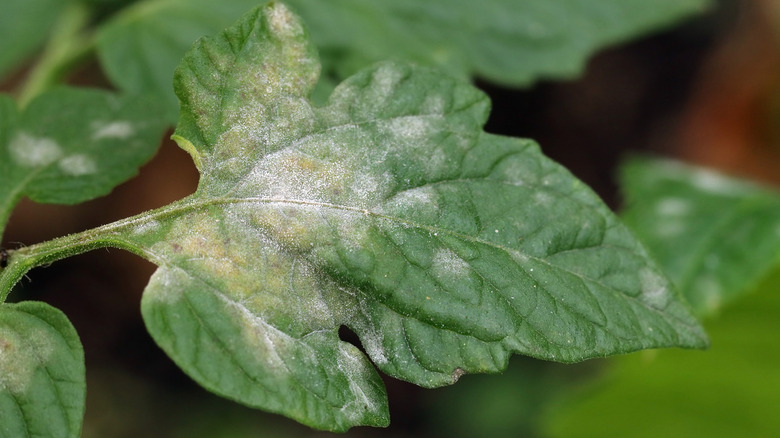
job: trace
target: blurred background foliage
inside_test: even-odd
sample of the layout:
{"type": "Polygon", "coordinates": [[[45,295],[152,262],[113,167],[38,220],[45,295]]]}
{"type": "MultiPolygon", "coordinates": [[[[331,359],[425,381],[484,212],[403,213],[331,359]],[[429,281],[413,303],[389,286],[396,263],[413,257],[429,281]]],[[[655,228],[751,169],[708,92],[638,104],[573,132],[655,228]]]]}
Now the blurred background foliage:
{"type": "MultiPolygon", "coordinates": [[[[702,13],[657,33],[613,44],[592,56],[576,79],[575,69],[553,76],[567,80],[508,81],[478,69],[466,69],[494,102],[487,131],[538,140],[546,154],[563,164],[618,210],[623,206],[615,170],[628,153],[652,153],[677,158],[771,185],[780,183],[780,98],[780,3],[770,0],[719,0],[702,13]]],[[[465,376],[454,386],[432,391],[387,379],[392,425],[384,430],[358,428],[346,436],[418,437],[671,436],[773,436],[780,427],[775,413],[780,406],[780,361],[775,335],[780,329],[780,296],[776,254],[742,294],[710,313],[702,313],[713,343],[710,352],[653,351],[565,366],[515,356],[503,376],[465,376]]],[[[137,312],[141,293],[155,266],[125,252],[101,250],[33,271],[14,294],[18,298],[44,300],[63,310],[78,330],[86,350],[88,391],[83,437],[318,437],[332,434],[313,431],[284,418],[251,410],[210,394],[190,381],[151,341],[137,312]]],[[[29,244],[89,228],[169,203],[194,191],[198,177],[187,155],[166,139],[155,159],[142,168],[140,175],[105,197],[76,206],[39,205],[24,201],[13,214],[5,245],[29,244]]],[[[17,91],[45,53],[40,50],[63,7],[60,0],[29,0],[24,8],[0,15],[0,71],[2,91],[17,91]],[[29,29],[29,38],[10,38],[21,24],[29,29]]],[[[123,88],[122,68],[112,72],[94,51],[80,54],[78,67],[61,72],[65,81],[76,85],[123,88]]],[[[80,0],[93,11],[90,20],[131,20],[149,13],[150,1],[80,0]],[[129,4],[138,15],[120,15],[129,4]]],[[[334,79],[345,72],[326,66],[334,79]]],[[[338,49],[324,55],[342,56],[338,49]]]]}

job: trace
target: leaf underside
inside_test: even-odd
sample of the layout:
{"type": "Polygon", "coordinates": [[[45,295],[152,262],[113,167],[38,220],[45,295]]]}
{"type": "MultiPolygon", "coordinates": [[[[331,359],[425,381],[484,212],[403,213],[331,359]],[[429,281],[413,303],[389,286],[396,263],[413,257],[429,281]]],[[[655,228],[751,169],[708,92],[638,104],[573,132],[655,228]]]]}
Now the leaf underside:
{"type": "Polygon", "coordinates": [[[490,107],[484,95],[473,87],[425,69],[398,63],[381,63],[356,74],[337,87],[325,107],[314,107],[307,99],[318,78],[320,62],[299,20],[284,5],[273,3],[253,11],[217,37],[200,40],[185,57],[176,74],[176,89],[181,101],[181,119],[174,137],[192,156],[202,175],[197,193],[170,206],[169,213],[120,237],[160,266],[144,292],[141,312],[154,339],[189,375],[210,390],[246,404],[286,415],[313,427],[341,431],[356,425],[385,425],[389,422],[384,387],[370,361],[386,374],[427,387],[451,384],[463,374],[503,370],[512,352],[565,363],[652,347],[705,347],[707,336],[635,239],[592,192],[560,166],[545,158],[533,142],[491,135],[481,131],[490,107]],[[357,333],[366,354],[337,336],[342,325],[357,333]]]}

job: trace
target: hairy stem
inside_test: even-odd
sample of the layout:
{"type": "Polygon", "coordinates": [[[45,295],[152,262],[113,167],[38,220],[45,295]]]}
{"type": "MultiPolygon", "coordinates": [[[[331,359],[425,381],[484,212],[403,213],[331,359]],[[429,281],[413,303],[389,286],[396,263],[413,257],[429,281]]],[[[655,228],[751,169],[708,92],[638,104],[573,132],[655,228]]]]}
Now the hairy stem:
{"type": "Polygon", "coordinates": [[[49,264],[55,261],[87,252],[99,248],[112,247],[130,251],[154,262],[154,256],[146,252],[143,248],[123,236],[133,229],[166,216],[178,214],[184,209],[193,208],[188,205],[182,205],[180,200],[166,206],[95,228],[61,237],[37,244],[13,250],[8,250],[7,264],[6,268],[0,268],[0,303],[4,302],[12,289],[24,276],[27,272],[36,267],[49,264]]]}

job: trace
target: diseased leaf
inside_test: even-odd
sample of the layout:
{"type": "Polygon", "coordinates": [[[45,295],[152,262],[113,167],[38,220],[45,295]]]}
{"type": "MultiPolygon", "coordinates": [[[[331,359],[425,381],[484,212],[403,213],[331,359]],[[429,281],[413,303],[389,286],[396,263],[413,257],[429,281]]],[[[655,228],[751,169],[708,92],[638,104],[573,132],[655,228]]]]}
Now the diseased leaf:
{"type": "Polygon", "coordinates": [[[775,335],[780,329],[780,272],[776,271],[753,291],[726,305],[718,316],[707,321],[706,326],[712,340],[712,349],[706,352],[663,351],[638,354],[611,359],[610,369],[604,378],[569,393],[544,419],[546,429],[542,436],[571,438],[596,436],[610,438],[634,437],[645,438],[664,436],[729,438],[737,436],[773,436],[780,428],[780,418],[776,414],[780,401],[780,393],[776,390],[780,385],[780,358],[775,335]]]}
{"type": "Polygon", "coordinates": [[[8,438],[27,437],[80,437],[81,424],[84,413],[86,384],[83,348],[75,330],[63,313],[45,303],[27,301],[16,304],[0,304],[0,419],[0,437],[8,438]]]}
{"type": "MultiPolygon", "coordinates": [[[[600,48],[662,27],[704,10],[709,0],[593,0],[586,2],[575,0],[493,0],[476,2],[471,0],[362,0],[290,0],[293,9],[297,10],[309,25],[314,41],[322,54],[326,72],[335,74],[342,79],[377,61],[389,59],[406,60],[442,69],[454,76],[480,76],[507,85],[527,85],[541,78],[570,78],[580,73],[587,58],[600,48]]],[[[176,101],[170,90],[170,79],[177,62],[196,38],[219,31],[244,11],[257,4],[256,0],[161,0],[143,2],[121,14],[100,32],[98,46],[103,66],[114,83],[124,90],[151,92],[164,97],[173,122],[176,114],[176,101]]]]}
{"type": "Polygon", "coordinates": [[[183,110],[175,138],[192,156],[202,176],[196,193],[147,217],[127,221],[132,230],[110,236],[112,241],[143,255],[159,265],[144,294],[141,312],[154,339],[188,374],[210,390],[249,405],[284,414],[313,427],[341,431],[356,425],[387,425],[387,396],[377,374],[360,350],[338,338],[339,326],[349,326],[358,336],[370,359],[385,373],[429,388],[452,383],[463,374],[503,370],[511,352],[566,362],[646,348],[706,346],[706,335],[634,238],[592,192],[561,167],[544,157],[533,142],[482,133],[489,106],[485,96],[473,87],[426,69],[386,62],[360,72],[340,85],[323,108],[313,107],[307,97],[316,83],[319,66],[314,49],[298,19],[283,5],[274,3],[253,11],[219,36],[199,41],[180,64],[175,81],[183,110]]]}
{"type": "Polygon", "coordinates": [[[116,186],[137,173],[139,167],[155,153],[165,124],[155,110],[156,106],[147,99],[119,97],[104,91],[67,88],[61,88],[45,93],[34,100],[20,113],[12,99],[0,95],[0,203],[0,236],[13,207],[24,196],[41,203],[74,204],[107,194],[116,186]]]}
{"type": "Polygon", "coordinates": [[[0,78],[7,73],[26,57],[31,55],[42,45],[57,17],[68,1],[60,0],[3,0],[0,4],[0,78]]]}
{"type": "Polygon", "coordinates": [[[699,314],[705,315],[715,312],[723,305],[746,291],[777,267],[780,250],[780,196],[775,191],[706,170],[667,160],[637,159],[626,164],[622,170],[623,188],[627,198],[627,208],[622,215],[626,221],[645,242],[650,250],[663,265],[665,271],[699,314]]]}

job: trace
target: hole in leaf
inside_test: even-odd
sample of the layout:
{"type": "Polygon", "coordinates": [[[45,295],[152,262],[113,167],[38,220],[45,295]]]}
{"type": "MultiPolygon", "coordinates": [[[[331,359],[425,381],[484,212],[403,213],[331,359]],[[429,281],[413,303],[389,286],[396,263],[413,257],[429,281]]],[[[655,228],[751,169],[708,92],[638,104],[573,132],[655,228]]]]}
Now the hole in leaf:
{"type": "Polygon", "coordinates": [[[359,338],[357,334],[348,327],[344,325],[341,325],[338,331],[339,339],[343,341],[351,344],[357,347],[361,352],[366,353],[359,338]]]}

